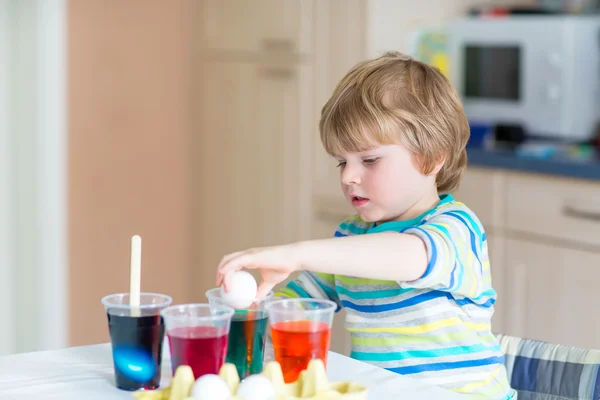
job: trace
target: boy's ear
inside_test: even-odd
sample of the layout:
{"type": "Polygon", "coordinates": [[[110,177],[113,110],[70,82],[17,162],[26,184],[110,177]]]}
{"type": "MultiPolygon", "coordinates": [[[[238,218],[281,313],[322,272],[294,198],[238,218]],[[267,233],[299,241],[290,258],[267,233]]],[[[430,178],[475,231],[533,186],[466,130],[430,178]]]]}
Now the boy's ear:
{"type": "Polygon", "coordinates": [[[444,154],[440,154],[437,158],[434,167],[428,175],[437,175],[445,163],[446,159],[446,155],[444,154]]]}

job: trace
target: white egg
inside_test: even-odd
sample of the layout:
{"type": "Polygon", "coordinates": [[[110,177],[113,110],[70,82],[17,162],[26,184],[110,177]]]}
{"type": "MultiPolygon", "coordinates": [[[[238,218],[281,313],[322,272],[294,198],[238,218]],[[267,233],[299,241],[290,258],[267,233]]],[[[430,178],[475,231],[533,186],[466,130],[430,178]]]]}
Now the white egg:
{"type": "Polygon", "coordinates": [[[229,287],[229,293],[226,293],[222,285],[220,289],[220,298],[228,305],[236,309],[244,309],[249,307],[255,300],[257,293],[257,285],[256,281],[252,275],[245,271],[237,271],[232,275],[229,287]]]}
{"type": "Polygon", "coordinates": [[[220,376],[213,374],[207,374],[198,378],[193,385],[190,393],[190,397],[196,400],[228,400],[231,398],[232,394],[226,383],[220,376]]]}
{"type": "Polygon", "coordinates": [[[266,377],[262,375],[251,375],[241,381],[236,393],[236,396],[245,400],[270,400],[275,399],[276,394],[273,386],[270,380],[266,377]]]}

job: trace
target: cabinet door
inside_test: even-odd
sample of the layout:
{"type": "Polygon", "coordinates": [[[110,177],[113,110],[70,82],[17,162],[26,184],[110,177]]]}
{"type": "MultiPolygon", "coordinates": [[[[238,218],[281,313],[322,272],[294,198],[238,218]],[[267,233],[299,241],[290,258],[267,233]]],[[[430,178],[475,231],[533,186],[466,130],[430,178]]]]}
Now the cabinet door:
{"type": "Polygon", "coordinates": [[[314,0],[201,0],[201,26],[203,47],[209,50],[221,50],[239,52],[265,52],[310,54],[312,50],[313,27],[312,25],[314,0]]]}
{"type": "Polygon", "coordinates": [[[217,263],[225,254],[253,247],[281,244],[308,238],[310,231],[310,165],[309,156],[311,140],[308,134],[312,93],[311,69],[307,67],[286,67],[248,63],[213,62],[203,64],[200,81],[196,90],[201,94],[199,108],[202,112],[196,127],[194,144],[195,178],[193,184],[196,249],[195,257],[199,270],[205,270],[212,285],[217,263]]]}
{"type": "Polygon", "coordinates": [[[579,250],[564,248],[554,245],[531,242],[523,240],[509,239],[506,246],[507,284],[506,333],[511,335],[569,345],[600,349],[600,320],[597,316],[600,305],[598,290],[600,279],[600,254],[579,250]]]}
{"type": "Polygon", "coordinates": [[[512,173],[507,175],[506,196],[506,224],[509,229],[577,245],[592,246],[600,249],[600,184],[594,181],[547,176],[532,174],[512,173]]]}

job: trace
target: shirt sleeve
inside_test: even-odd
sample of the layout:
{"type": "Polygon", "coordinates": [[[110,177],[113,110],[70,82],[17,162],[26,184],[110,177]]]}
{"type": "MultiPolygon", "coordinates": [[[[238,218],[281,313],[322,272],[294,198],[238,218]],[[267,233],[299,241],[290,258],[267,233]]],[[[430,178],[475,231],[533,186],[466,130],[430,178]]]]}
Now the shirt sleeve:
{"type": "Polygon", "coordinates": [[[495,293],[491,286],[491,280],[486,237],[482,227],[476,216],[467,210],[455,210],[432,216],[426,223],[419,226],[406,229],[403,233],[414,235],[422,239],[426,246],[428,257],[428,263],[426,271],[419,279],[408,282],[402,282],[401,286],[407,288],[426,288],[448,292],[456,298],[469,298],[472,302],[482,305],[492,305],[495,300],[495,293]]]}
{"type": "Polygon", "coordinates": [[[291,281],[283,288],[279,291],[275,293],[275,297],[300,298],[309,298],[331,300],[337,303],[336,313],[341,307],[341,303],[339,298],[335,289],[335,282],[334,275],[331,274],[317,273],[306,271],[302,271],[297,278],[291,281]]]}

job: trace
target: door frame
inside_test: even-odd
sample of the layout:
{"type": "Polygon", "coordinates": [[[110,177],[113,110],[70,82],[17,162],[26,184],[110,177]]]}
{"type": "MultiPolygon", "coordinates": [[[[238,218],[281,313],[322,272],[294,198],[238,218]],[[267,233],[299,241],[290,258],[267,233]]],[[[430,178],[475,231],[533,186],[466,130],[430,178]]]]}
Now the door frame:
{"type": "Polygon", "coordinates": [[[61,348],[68,345],[68,327],[67,168],[66,81],[67,49],[66,0],[10,0],[0,2],[0,60],[9,60],[0,64],[0,161],[0,300],[5,316],[0,332],[0,354],[61,348]]]}

